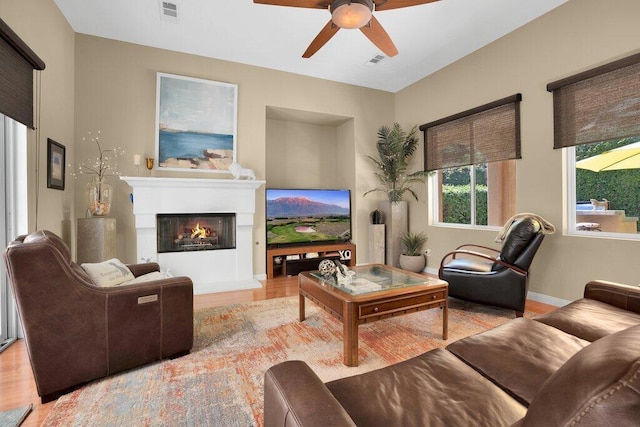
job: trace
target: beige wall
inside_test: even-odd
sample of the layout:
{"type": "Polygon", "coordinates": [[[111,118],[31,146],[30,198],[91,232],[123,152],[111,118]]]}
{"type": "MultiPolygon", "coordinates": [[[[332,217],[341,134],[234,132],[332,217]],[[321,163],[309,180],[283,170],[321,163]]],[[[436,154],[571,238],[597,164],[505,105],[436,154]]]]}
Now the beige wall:
{"type": "MultiPolygon", "coordinates": [[[[575,299],[581,297],[584,284],[591,279],[605,279],[633,284],[638,282],[638,275],[634,267],[640,254],[640,242],[565,236],[563,232],[563,158],[561,150],[553,150],[553,124],[552,95],[546,91],[546,84],[551,82],[640,51],[640,26],[636,25],[640,12],[640,3],[636,0],[618,0],[611,2],[596,0],[570,0],[569,2],[535,21],[396,94],[395,101],[397,119],[402,123],[425,123],[517,93],[522,93],[521,115],[522,129],[522,159],[517,161],[517,212],[537,212],[557,226],[559,232],[546,238],[533,264],[530,287],[532,291],[564,299],[575,299]]],[[[491,245],[496,233],[427,226],[426,206],[413,203],[412,209],[411,228],[427,229],[429,237],[428,245],[433,251],[429,266],[435,268],[441,257],[459,244],[471,242],[491,245]]]]}
{"type": "MultiPolygon", "coordinates": [[[[156,73],[161,72],[238,84],[238,160],[244,167],[253,168],[259,179],[265,179],[267,167],[294,168],[299,174],[306,157],[316,155],[313,151],[294,159],[272,160],[268,166],[266,157],[267,145],[267,108],[278,108],[352,118],[337,128],[321,131],[313,125],[308,137],[315,141],[322,132],[330,132],[345,154],[339,156],[333,170],[336,181],[353,190],[356,222],[353,232],[358,249],[358,261],[366,261],[368,214],[375,206],[375,198],[362,199],[362,195],[372,183],[373,173],[364,154],[372,154],[379,125],[392,123],[394,115],[393,94],[277,71],[77,34],[75,62],[75,133],[78,141],[90,131],[101,130],[103,142],[110,147],[120,146],[127,151],[119,165],[122,175],[134,174],[133,153],[153,153],[155,141],[156,73]]],[[[113,214],[118,220],[118,256],[126,262],[136,262],[135,231],[128,185],[113,179],[117,191],[113,214]]],[[[264,186],[257,194],[254,236],[256,244],[254,252],[254,274],[265,274],[264,186]]],[[[317,159],[309,158],[313,167],[306,168],[305,184],[321,186],[325,175],[322,168],[317,167],[317,159]]],[[[177,176],[223,178],[228,175],[153,171],[156,176],[177,176]]],[[[76,186],[77,195],[75,211],[81,217],[85,209],[84,197],[80,197],[85,181],[78,179],[76,186]]],[[[77,159],[82,161],[94,155],[95,146],[77,143],[77,159]]],[[[299,125],[289,124],[290,130],[300,137],[305,137],[305,130],[299,125]]],[[[278,176],[278,186],[292,178],[278,176]]]]}
{"type": "Polygon", "coordinates": [[[339,182],[338,167],[337,163],[339,148],[337,138],[337,127],[284,120],[276,120],[268,119],[266,123],[266,165],[265,174],[269,187],[314,188],[322,187],[329,188],[347,188],[350,183],[339,182]]]}
{"type": "MultiPolygon", "coordinates": [[[[52,0],[0,0],[0,15],[48,64],[42,75],[42,111],[40,127],[38,228],[47,228],[62,235],[72,244],[74,216],[84,216],[84,176],[75,181],[68,174],[66,192],[46,188],[46,137],[52,138],[67,146],[68,162],[74,162],[74,141],[78,141],[90,131],[101,130],[106,144],[126,149],[119,168],[123,175],[134,174],[133,153],[153,153],[154,145],[156,71],[239,84],[238,160],[264,178],[267,174],[267,106],[348,117],[349,121],[337,128],[337,145],[342,151],[336,162],[339,183],[347,183],[353,191],[356,222],[354,232],[359,262],[367,262],[367,229],[369,212],[375,208],[375,198],[362,199],[362,193],[376,184],[366,154],[373,154],[376,131],[380,125],[399,121],[406,129],[519,92],[523,94],[522,111],[523,159],[517,162],[517,211],[536,211],[557,225],[559,232],[547,238],[534,262],[531,290],[564,299],[578,298],[586,281],[597,277],[636,284],[637,276],[629,266],[635,265],[640,249],[639,242],[594,239],[563,236],[563,173],[562,152],[553,149],[552,96],[544,89],[547,83],[640,51],[640,29],[635,21],[640,14],[640,3],[634,0],[616,0],[613,4],[596,0],[573,0],[537,20],[394,95],[387,93],[277,71],[112,41],[73,33],[52,0]]],[[[428,247],[434,251],[428,266],[435,269],[442,254],[463,242],[491,244],[495,233],[427,226],[426,186],[418,186],[420,201],[410,203],[411,230],[425,229],[429,235],[428,247]]],[[[135,262],[135,240],[128,186],[118,181],[114,215],[118,219],[119,257],[128,262],[135,262]]],[[[254,264],[255,274],[264,273],[264,207],[262,189],[257,195],[254,264]]],[[[29,160],[30,227],[35,229],[35,161],[29,160]]],[[[81,161],[94,156],[93,147],[77,142],[75,158],[81,161]]],[[[36,159],[36,132],[29,131],[29,159],[36,159]]],[[[422,165],[420,152],[415,157],[412,171],[422,165]]],[[[181,174],[196,177],[215,177],[219,175],[181,174]]]]}
{"type": "Polygon", "coordinates": [[[0,16],[29,46],[46,64],[46,69],[41,72],[41,96],[40,120],[37,131],[28,130],[28,188],[19,190],[28,192],[29,214],[29,230],[48,229],[60,235],[70,244],[73,240],[73,228],[71,227],[73,215],[74,184],[67,175],[66,191],[48,189],[46,175],[47,137],[66,146],[67,160],[73,160],[74,133],[74,33],[53,1],[33,0],[0,0],[0,16]],[[36,192],[40,193],[36,221],[36,192]],[[36,168],[39,172],[36,181],[36,168]]]}

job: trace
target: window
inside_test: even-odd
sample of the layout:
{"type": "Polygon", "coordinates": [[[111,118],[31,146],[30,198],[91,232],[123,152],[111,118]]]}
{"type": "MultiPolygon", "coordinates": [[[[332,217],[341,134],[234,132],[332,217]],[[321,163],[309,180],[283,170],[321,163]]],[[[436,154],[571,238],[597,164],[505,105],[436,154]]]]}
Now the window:
{"type": "Polygon", "coordinates": [[[554,103],[554,147],[566,150],[567,168],[566,190],[567,198],[567,233],[595,237],[629,238],[640,239],[638,220],[640,212],[640,120],[640,53],[547,85],[547,89],[553,93],[554,103]]]}
{"type": "Polygon", "coordinates": [[[570,189],[569,193],[568,226],[569,234],[573,234],[600,237],[610,237],[639,238],[640,225],[638,219],[640,215],[640,169],[636,168],[598,171],[599,166],[608,163],[607,157],[617,152],[626,157],[625,152],[640,152],[640,137],[631,137],[578,145],[568,148],[567,162],[570,173],[567,181],[570,189]]]}
{"type": "Polygon", "coordinates": [[[515,161],[510,159],[505,161],[479,164],[453,168],[448,168],[438,171],[432,183],[432,192],[433,196],[432,204],[434,213],[432,222],[438,224],[464,224],[474,226],[496,226],[501,227],[509,218],[515,214],[515,161]]]}
{"type": "MultiPolygon", "coordinates": [[[[0,18],[0,82],[0,187],[3,191],[0,200],[0,240],[4,243],[3,247],[11,240],[27,230],[27,185],[26,128],[22,124],[34,128],[34,81],[33,70],[43,70],[45,66],[44,62],[18,37],[4,21],[0,18]]],[[[4,264],[0,263],[0,351],[7,348],[16,337],[19,328],[12,295],[7,285],[4,264]]],[[[38,83],[40,75],[38,71],[37,78],[38,83]]]]}
{"type": "Polygon", "coordinates": [[[515,159],[521,158],[520,151],[520,130],[519,105],[521,94],[511,96],[419,127],[425,133],[425,169],[438,172],[431,177],[432,199],[430,217],[432,224],[451,224],[475,226],[502,226],[515,212],[515,159]]]}
{"type": "MultiPolygon", "coordinates": [[[[0,186],[4,189],[3,196],[0,200],[0,238],[4,247],[17,236],[26,233],[27,228],[27,135],[25,126],[5,116],[0,113],[0,166],[0,186]]],[[[16,338],[18,330],[18,321],[13,296],[8,286],[4,263],[0,263],[0,352],[16,338]]]]}

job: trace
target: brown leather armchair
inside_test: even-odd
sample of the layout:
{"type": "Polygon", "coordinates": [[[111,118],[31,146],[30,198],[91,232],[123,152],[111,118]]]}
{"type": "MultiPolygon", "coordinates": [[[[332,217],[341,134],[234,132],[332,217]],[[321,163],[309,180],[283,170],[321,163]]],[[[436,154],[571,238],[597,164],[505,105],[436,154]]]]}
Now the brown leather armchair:
{"type": "Polygon", "coordinates": [[[513,222],[508,231],[501,249],[496,249],[484,246],[471,244],[463,245],[448,253],[442,259],[439,270],[439,277],[449,283],[449,296],[481,303],[515,310],[517,318],[523,316],[528,289],[529,269],[536,253],[542,242],[544,235],[541,224],[535,219],[531,217],[524,217],[513,222]]]}
{"type": "MultiPolygon", "coordinates": [[[[80,384],[154,361],[174,357],[188,353],[193,345],[193,284],[188,277],[177,277],[117,287],[97,287],[81,267],[72,261],[69,249],[59,237],[48,231],[39,231],[19,237],[6,248],[4,255],[9,280],[15,296],[37,389],[43,403],[56,398],[80,384]]],[[[160,269],[157,263],[128,265],[135,277],[160,269]]]]}

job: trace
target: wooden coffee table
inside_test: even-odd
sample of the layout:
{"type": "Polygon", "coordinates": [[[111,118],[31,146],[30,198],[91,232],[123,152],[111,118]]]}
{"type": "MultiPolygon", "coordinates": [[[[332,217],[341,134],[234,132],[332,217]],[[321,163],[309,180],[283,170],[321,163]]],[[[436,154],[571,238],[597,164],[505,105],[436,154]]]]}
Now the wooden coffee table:
{"type": "Polygon", "coordinates": [[[305,321],[305,298],[309,299],[343,322],[344,364],[348,366],[358,366],[358,325],[402,314],[433,308],[443,308],[443,341],[448,339],[448,282],[432,277],[414,273],[385,265],[372,265],[358,266],[351,269],[357,273],[350,285],[336,283],[332,278],[323,278],[318,271],[300,273],[298,277],[299,291],[299,321],[305,321]]]}

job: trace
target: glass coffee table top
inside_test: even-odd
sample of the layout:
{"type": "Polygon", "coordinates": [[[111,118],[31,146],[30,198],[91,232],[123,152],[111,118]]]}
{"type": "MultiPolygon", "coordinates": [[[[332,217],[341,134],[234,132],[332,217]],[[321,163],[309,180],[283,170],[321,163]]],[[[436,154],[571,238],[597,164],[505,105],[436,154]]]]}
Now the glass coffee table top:
{"type": "Polygon", "coordinates": [[[321,274],[317,271],[309,272],[313,277],[321,281],[352,295],[357,295],[388,290],[426,284],[435,284],[441,282],[437,279],[406,272],[383,265],[374,265],[356,266],[348,270],[355,273],[350,275],[346,280],[341,281],[337,281],[334,276],[326,277],[321,274]]]}

